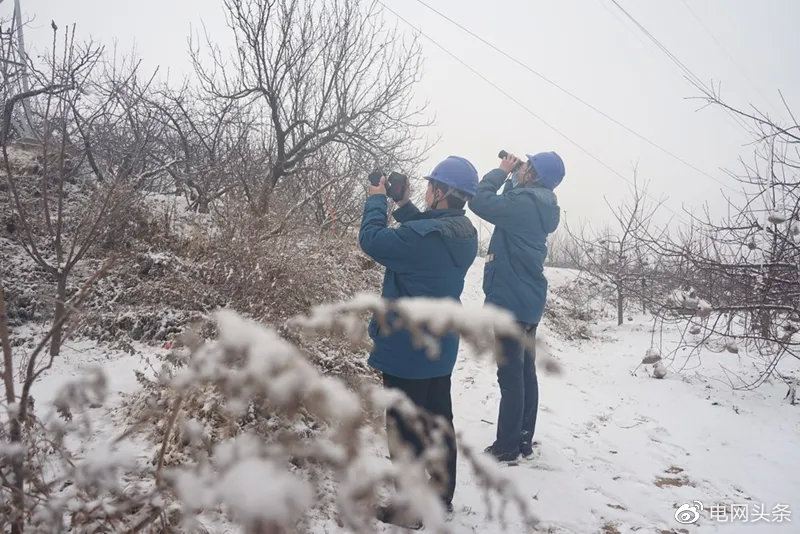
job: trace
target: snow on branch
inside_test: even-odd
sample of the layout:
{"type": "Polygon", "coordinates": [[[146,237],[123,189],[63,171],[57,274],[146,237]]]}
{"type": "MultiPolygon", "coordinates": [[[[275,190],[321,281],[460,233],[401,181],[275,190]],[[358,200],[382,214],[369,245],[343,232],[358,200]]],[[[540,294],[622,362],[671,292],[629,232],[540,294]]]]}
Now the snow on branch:
{"type": "MultiPolygon", "coordinates": [[[[353,532],[374,532],[375,510],[380,495],[391,493],[391,504],[405,508],[434,532],[450,532],[437,495],[434,473],[441,468],[446,439],[454,437],[443,421],[417,409],[404,395],[368,383],[353,391],[337,378],[323,375],[296,346],[281,337],[276,331],[226,310],[216,313],[219,335],[215,341],[197,345],[176,369],[160,379],[167,385],[162,397],[189,399],[199,391],[204,392],[194,403],[205,402],[201,410],[207,411],[210,404],[220,404],[221,410],[213,419],[229,420],[241,430],[207,429],[204,424],[188,417],[175,415],[192,403],[171,401],[141,415],[140,422],[151,426],[153,416],[177,421],[180,436],[170,437],[171,425],[167,424],[163,439],[185,444],[181,461],[166,468],[164,488],[173,488],[183,515],[190,517],[202,510],[221,509],[250,532],[296,531],[322,508],[353,532]],[[369,444],[376,441],[375,415],[389,408],[396,409],[426,445],[426,453],[418,458],[389,436],[394,463],[389,462],[369,444]],[[246,424],[255,414],[270,414],[266,423],[246,424]],[[336,498],[325,497],[332,484],[336,489],[336,498]],[[271,480],[268,489],[258,486],[265,479],[271,480]],[[216,441],[208,447],[209,434],[216,434],[216,441]]],[[[360,295],[349,302],[316,307],[308,317],[295,320],[309,332],[324,332],[338,329],[353,335],[363,330],[363,312],[371,310],[394,328],[405,327],[431,339],[452,331],[465,332],[476,346],[492,347],[495,333],[521,335],[511,316],[496,310],[464,310],[457,302],[411,299],[391,303],[369,295],[360,295]]],[[[467,452],[469,447],[458,443],[488,495],[496,495],[500,503],[514,503],[529,524],[537,522],[526,502],[490,462],[467,452]]]]}
{"type": "MultiPolygon", "coordinates": [[[[97,410],[107,395],[107,380],[102,368],[90,368],[87,374],[66,384],[53,398],[57,410],[42,421],[30,413],[30,430],[18,445],[0,448],[0,457],[16,457],[34,477],[25,487],[26,511],[15,519],[40,529],[63,530],[66,525],[98,531],[156,532],[163,525],[176,532],[197,532],[201,527],[199,516],[220,512],[249,532],[313,531],[316,518],[332,518],[352,532],[374,532],[376,506],[387,501],[423,521],[428,531],[451,532],[437,493],[447,440],[455,438],[445,421],[420,410],[404,395],[367,382],[351,390],[341,378],[323,374],[299,348],[272,329],[224,309],[216,313],[218,338],[207,342],[188,334],[177,355],[165,362],[153,380],[123,409],[130,427],[113,442],[86,447],[97,427],[97,410]],[[391,463],[373,445],[384,441],[376,415],[390,408],[398,412],[425,445],[425,453],[417,457],[389,432],[391,463]],[[149,461],[143,461],[137,440],[144,434],[153,440],[149,461]]],[[[317,307],[308,316],[293,321],[311,334],[339,330],[352,335],[363,331],[364,312],[372,312],[389,328],[408,328],[425,343],[455,331],[480,350],[494,348],[496,335],[525,337],[509,314],[494,308],[463,307],[455,301],[424,299],[385,301],[370,295],[360,295],[348,302],[317,307]]],[[[491,458],[481,456],[460,438],[455,440],[483,490],[492,518],[504,521],[509,502],[528,525],[538,522],[525,499],[491,458]],[[492,502],[500,503],[499,514],[491,513],[492,502]]],[[[4,465],[0,475],[9,475],[4,465]]]]}
{"type": "Polygon", "coordinates": [[[310,334],[341,334],[354,341],[361,339],[366,334],[365,313],[372,313],[382,332],[389,332],[406,329],[411,333],[412,339],[417,346],[426,348],[431,358],[437,358],[440,346],[439,339],[446,334],[459,334],[462,339],[474,347],[478,354],[491,351],[498,355],[497,338],[510,337],[518,339],[526,346],[537,349],[537,359],[547,372],[560,373],[560,366],[545,350],[541,338],[535,340],[527,336],[521,329],[510,312],[491,305],[464,305],[452,299],[420,298],[402,298],[395,300],[383,300],[375,294],[361,293],[348,301],[318,306],[312,309],[308,316],[295,318],[292,323],[310,334]]]}

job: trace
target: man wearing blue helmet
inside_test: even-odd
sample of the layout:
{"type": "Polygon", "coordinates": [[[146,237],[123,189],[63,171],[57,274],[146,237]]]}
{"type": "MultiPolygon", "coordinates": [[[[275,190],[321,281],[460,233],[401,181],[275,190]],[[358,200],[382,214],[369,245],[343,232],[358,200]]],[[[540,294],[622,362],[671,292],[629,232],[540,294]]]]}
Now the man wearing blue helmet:
{"type": "MultiPolygon", "coordinates": [[[[381,297],[391,300],[404,297],[426,297],[459,299],[463,289],[465,276],[477,253],[477,232],[465,214],[465,203],[475,194],[478,182],[477,170],[464,158],[450,156],[436,166],[429,176],[425,200],[427,210],[421,213],[410,200],[408,188],[392,214],[400,226],[392,229],[387,226],[387,198],[384,177],[377,186],[369,186],[359,237],[361,249],[377,262],[386,267],[381,297]]],[[[441,338],[438,358],[432,359],[425,349],[414,345],[410,332],[403,330],[383,331],[373,317],[368,330],[375,344],[368,363],[383,374],[384,387],[402,390],[423,412],[419,420],[410,421],[394,409],[387,410],[387,432],[390,444],[390,452],[394,457],[392,443],[404,443],[416,456],[421,456],[430,435],[420,435],[419,429],[431,430],[425,415],[442,416],[448,427],[446,465],[430,466],[428,470],[446,509],[451,510],[456,478],[456,451],[451,398],[451,375],[455,364],[459,341],[457,334],[441,338]]],[[[390,506],[379,510],[379,519],[397,524],[402,511],[390,506]]]]}
{"type": "MultiPolygon", "coordinates": [[[[553,189],[562,181],[565,174],[564,162],[554,151],[528,155],[524,162],[507,153],[498,167],[483,177],[469,206],[474,213],[495,226],[490,242],[485,265],[483,287],[487,302],[512,312],[524,332],[533,338],[544,310],[547,288],[543,267],[547,252],[546,238],[559,225],[560,211],[553,189]],[[506,183],[502,195],[496,193],[506,183]]],[[[535,366],[535,353],[517,339],[500,338],[501,355],[498,359],[498,381],[501,392],[496,439],[485,451],[500,461],[513,461],[521,454],[526,457],[532,454],[533,438],[538,408],[538,385],[535,366]]]]}

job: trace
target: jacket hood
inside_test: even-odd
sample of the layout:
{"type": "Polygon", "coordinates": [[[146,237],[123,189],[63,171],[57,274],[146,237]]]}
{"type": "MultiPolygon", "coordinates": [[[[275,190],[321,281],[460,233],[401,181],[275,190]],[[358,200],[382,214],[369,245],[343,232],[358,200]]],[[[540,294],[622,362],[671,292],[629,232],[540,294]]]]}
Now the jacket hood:
{"type": "Polygon", "coordinates": [[[553,191],[543,186],[539,186],[519,188],[512,189],[514,194],[526,195],[532,197],[537,205],[537,214],[543,230],[548,234],[555,231],[560,221],[560,208],[557,203],[557,197],[553,191]]]}
{"type": "Polygon", "coordinates": [[[404,224],[423,236],[436,231],[441,235],[443,243],[456,266],[462,267],[471,265],[477,253],[477,231],[470,220],[466,216],[464,210],[431,210],[423,213],[423,218],[405,223],[404,224]]]}
{"type": "Polygon", "coordinates": [[[557,203],[557,197],[553,191],[544,187],[539,188],[533,188],[534,195],[539,205],[539,216],[542,226],[546,233],[551,233],[555,231],[560,221],[560,208],[557,203]]]}

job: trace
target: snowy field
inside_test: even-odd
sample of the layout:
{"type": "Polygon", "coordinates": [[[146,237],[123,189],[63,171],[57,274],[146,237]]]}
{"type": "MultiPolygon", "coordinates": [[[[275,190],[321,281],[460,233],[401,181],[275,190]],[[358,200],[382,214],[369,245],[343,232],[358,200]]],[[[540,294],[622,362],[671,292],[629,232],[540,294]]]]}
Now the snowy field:
{"type": "MultiPolygon", "coordinates": [[[[530,500],[531,508],[542,521],[541,532],[561,533],[685,532],[690,533],[795,533],[800,527],[800,472],[800,410],[783,399],[787,389],[780,383],[768,383],[754,392],[734,391],[722,379],[721,364],[730,369],[749,365],[741,354],[703,354],[702,366],[655,381],[643,367],[633,373],[650,344],[652,323],[642,315],[621,327],[606,321],[595,325],[592,340],[577,342],[560,341],[545,323],[540,331],[551,354],[563,364],[562,376],[540,375],[540,411],[535,439],[542,443],[534,458],[503,469],[530,500]],[[699,512],[696,522],[682,525],[676,518],[677,509],[686,503],[684,517],[693,519],[692,506],[699,512]]],[[[453,377],[453,401],[456,428],[465,444],[481,449],[493,441],[499,394],[492,360],[470,354],[464,346],[453,377]]],[[[73,341],[66,346],[64,356],[34,390],[40,407],[48,402],[60,383],[79,374],[82,368],[96,364],[108,371],[111,390],[121,394],[138,388],[133,372],[150,367],[143,357],[101,349],[91,342],[73,341]]],[[[460,462],[452,528],[457,533],[522,532],[524,527],[511,506],[505,527],[487,519],[487,503],[467,464],[460,462]]],[[[99,449],[119,432],[111,416],[113,402],[96,409],[104,414],[90,450],[99,449]]],[[[481,303],[482,260],[478,260],[470,271],[463,297],[464,302],[481,303]]],[[[553,287],[567,282],[574,275],[568,271],[552,270],[548,274],[553,287]]],[[[334,519],[315,521],[319,532],[341,532],[334,519]]],[[[382,442],[375,443],[376,457],[386,457],[382,442]]],[[[151,451],[130,451],[147,462],[151,451]]],[[[376,531],[389,532],[398,529],[376,524],[376,531]]],[[[665,331],[666,343],[678,334],[665,331]]],[[[237,532],[228,526],[219,532],[237,532]]]]}
{"type": "MultiPolygon", "coordinates": [[[[540,375],[540,410],[535,438],[542,443],[539,458],[506,469],[533,501],[533,508],[552,532],[653,532],[730,533],[800,532],[800,516],[781,519],[781,504],[800,515],[800,410],[782,399],[787,390],[783,384],[767,384],[754,392],[733,392],[728,384],[714,379],[721,359],[730,368],[739,364],[738,356],[703,354],[703,368],[654,380],[642,369],[631,375],[650,344],[652,323],[639,316],[632,322],[617,328],[615,322],[601,323],[595,330],[597,339],[577,344],[561,342],[552,335],[544,322],[541,333],[546,335],[551,353],[561,362],[565,372],[559,377],[540,375]],[[698,500],[706,508],[696,523],[682,526],[675,517],[677,507],[698,500]],[[748,520],[731,521],[732,507],[741,515],[742,506],[747,505],[748,520]],[[727,522],[719,505],[726,505],[727,522]],[[763,506],[763,520],[756,512],[763,506]]],[[[463,354],[456,367],[453,393],[456,428],[472,446],[482,447],[492,442],[499,396],[493,363],[463,354]]],[[[454,519],[460,532],[492,531],[482,520],[485,507],[464,465],[455,500],[459,511],[454,519]]],[[[463,301],[481,301],[482,263],[476,262],[469,274],[463,301]]],[[[564,283],[570,273],[549,271],[550,284],[564,283]]],[[[508,532],[520,531],[509,524],[508,532]]]]}

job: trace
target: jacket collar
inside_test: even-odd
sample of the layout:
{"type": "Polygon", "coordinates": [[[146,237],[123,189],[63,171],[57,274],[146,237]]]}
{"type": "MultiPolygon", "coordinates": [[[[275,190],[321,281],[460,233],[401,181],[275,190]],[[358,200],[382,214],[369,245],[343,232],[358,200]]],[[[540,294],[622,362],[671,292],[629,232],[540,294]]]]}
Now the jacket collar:
{"type": "Polygon", "coordinates": [[[541,189],[552,190],[541,183],[538,179],[537,181],[523,185],[518,186],[513,188],[513,190],[532,189],[541,189]]]}
{"type": "Polygon", "coordinates": [[[465,215],[465,210],[461,209],[435,209],[433,210],[427,210],[420,213],[419,219],[436,219],[438,218],[465,215]]]}

